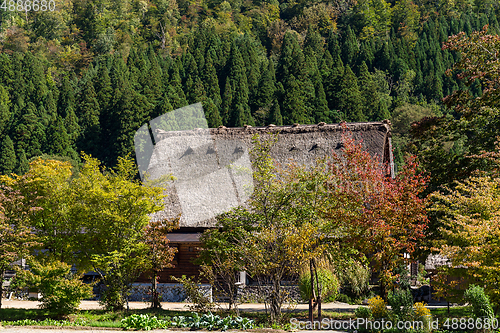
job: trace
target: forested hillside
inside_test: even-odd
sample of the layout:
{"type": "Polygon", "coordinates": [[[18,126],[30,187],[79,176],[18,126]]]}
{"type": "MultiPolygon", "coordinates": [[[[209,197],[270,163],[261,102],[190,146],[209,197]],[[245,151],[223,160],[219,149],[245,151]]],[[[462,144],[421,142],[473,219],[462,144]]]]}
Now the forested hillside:
{"type": "MultiPolygon", "coordinates": [[[[398,161],[406,147],[409,123],[425,116],[439,115],[448,112],[441,104],[441,98],[464,86],[455,74],[446,77],[445,71],[457,61],[457,54],[441,47],[448,37],[462,31],[468,34],[488,24],[490,33],[498,34],[500,6],[497,0],[402,0],[396,1],[370,0],[297,1],[221,0],[97,0],[55,0],[55,11],[9,11],[7,7],[0,9],[0,173],[25,172],[30,158],[44,154],[64,156],[78,160],[80,151],[84,151],[112,166],[118,157],[133,152],[133,135],[140,126],[156,116],[192,103],[202,101],[210,127],[253,125],[383,120],[393,119],[398,161]]],[[[481,95],[481,86],[477,84],[470,87],[474,95],[481,95]]]]}

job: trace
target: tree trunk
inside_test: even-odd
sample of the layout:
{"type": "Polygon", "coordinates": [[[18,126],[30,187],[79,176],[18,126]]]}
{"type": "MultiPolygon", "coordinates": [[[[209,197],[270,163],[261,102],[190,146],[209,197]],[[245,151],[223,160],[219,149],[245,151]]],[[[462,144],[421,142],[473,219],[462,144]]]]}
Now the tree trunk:
{"type": "Polygon", "coordinates": [[[382,298],[386,301],[387,301],[387,293],[386,288],[385,281],[382,280],[384,279],[380,279],[379,282],[380,290],[380,294],[382,298]]]}
{"type": "Polygon", "coordinates": [[[4,271],[3,269],[0,273],[0,309],[2,308],[2,304],[3,290],[4,271]]]}
{"type": "Polygon", "coordinates": [[[161,305],[159,301],[159,295],[157,289],[157,272],[155,271],[153,271],[152,284],[152,308],[155,309],[161,308],[161,305]]]}
{"type": "Polygon", "coordinates": [[[280,294],[280,279],[276,279],[273,284],[273,289],[271,293],[271,300],[270,304],[271,310],[271,320],[273,323],[279,320],[281,312],[281,305],[279,300],[280,294]]]}
{"type": "Polygon", "coordinates": [[[318,319],[321,323],[322,312],[321,314],[321,303],[322,287],[319,281],[318,272],[315,261],[313,261],[313,266],[315,274],[316,284],[317,284],[318,292],[316,304],[318,305],[318,319]]]}
{"type": "Polygon", "coordinates": [[[315,295],[314,286],[314,282],[313,275],[314,277],[313,270],[314,272],[313,263],[313,259],[310,259],[310,263],[309,267],[310,271],[310,280],[311,294],[309,302],[309,320],[312,324],[314,320],[314,317],[313,312],[314,310],[314,303],[315,295]]]}

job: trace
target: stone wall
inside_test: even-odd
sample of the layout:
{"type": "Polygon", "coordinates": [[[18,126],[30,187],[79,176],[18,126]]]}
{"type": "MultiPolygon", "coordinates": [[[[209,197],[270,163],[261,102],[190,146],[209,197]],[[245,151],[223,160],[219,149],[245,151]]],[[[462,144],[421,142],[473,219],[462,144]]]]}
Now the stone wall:
{"type": "MultiPolygon", "coordinates": [[[[186,301],[187,296],[183,287],[182,284],[168,283],[160,283],[157,285],[157,289],[161,297],[161,302],[181,302],[186,301]]],[[[151,284],[145,283],[134,283],[129,298],[130,301],[149,301],[151,297],[150,290],[151,284]]],[[[206,295],[212,298],[212,289],[211,285],[207,284],[201,284],[201,287],[204,291],[206,295]]]]}
{"type": "MultiPolygon", "coordinates": [[[[240,303],[264,303],[265,299],[270,295],[271,286],[261,286],[263,287],[255,286],[248,286],[238,288],[238,292],[237,296],[240,303]]],[[[280,286],[286,295],[286,300],[299,303],[303,303],[304,302],[300,296],[299,286],[280,286]]]]}

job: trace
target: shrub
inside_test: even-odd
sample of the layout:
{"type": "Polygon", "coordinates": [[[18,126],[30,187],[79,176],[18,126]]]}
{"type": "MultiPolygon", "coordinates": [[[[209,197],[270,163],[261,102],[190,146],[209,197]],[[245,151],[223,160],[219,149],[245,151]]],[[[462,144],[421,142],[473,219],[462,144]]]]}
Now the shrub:
{"type": "MultiPolygon", "coordinates": [[[[319,282],[321,286],[322,295],[322,299],[326,302],[331,302],[335,301],[338,296],[340,284],[336,276],[329,270],[323,269],[319,269],[317,273],[319,282]]],[[[299,283],[299,288],[301,293],[301,297],[306,301],[312,298],[311,279],[310,273],[311,272],[307,271],[300,276],[299,283]]],[[[316,295],[318,295],[318,286],[314,277],[314,283],[316,295]]]]}
{"type": "Polygon", "coordinates": [[[413,313],[413,297],[409,289],[397,289],[394,291],[389,291],[388,298],[388,302],[392,309],[393,314],[398,318],[402,320],[402,319],[407,318],[411,318],[413,313]]]}
{"type": "Polygon", "coordinates": [[[470,285],[468,289],[465,291],[464,296],[465,300],[471,305],[474,318],[493,318],[494,314],[489,298],[484,292],[484,288],[474,285],[470,285]]]}
{"type": "Polygon", "coordinates": [[[170,322],[164,320],[160,320],[155,316],[151,317],[147,314],[134,314],[121,320],[122,327],[125,329],[149,330],[160,328],[166,328],[170,326],[170,322]]]}
{"type": "Polygon", "coordinates": [[[347,265],[343,270],[339,271],[339,279],[343,287],[348,293],[353,295],[356,297],[366,294],[369,289],[370,269],[358,262],[354,262],[354,263],[347,265]]]}
{"type": "Polygon", "coordinates": [[[340,293],[337,297],[337,301],[346,303],[351,304],[355,304],[354,300],[352,298],[345,294],[340,293]]]}
{"type": "Polygon", "coordinates": [[[76,276],[71,273],[71,266],[67,264],[57,261],[41,263],[34,261],[30,263],[31,271],[19,271],[16,275],[16,285],[36,289],[41,293],[41,308],[48,310],[50,314],[59,315],[65,315],[73,313],[77,311],[81,300],[92,297],[92,286],[84,283],[76,276]]]}
{"type": "Polygon", "coordinates": [[[356,318],[365,318],[367,319],[372,318],[372,312],[370,308],[361,306],[355,310],[355,314],[356,318]]]}
{"type": "Polygon", "coordinates": [[[213,310],[215,306],[210,296],[205,294],[207,293],[200,287],[199,281],[194,281],[194,276],[193,278],[189,278],[184,275],[180,278],[172,277],[173,280],[182,284],[187,296],[188,300],[193,303],[192,310],[202,312],[207,312],[213,310]]]}
{"type": "Polygon", "coordinates": [[[432,318],[430,310],[427,308],[423,302],[418,302],[414,304],[414,310],[413,308],[414,317],[416,321],[421,321],[425,332],[430,331],[432,318]]]}
{"type": "Polygon", "coordinates": [[[418,318],[430,316],[431,314],[430,310],[427,308],[423,302],[418,302],[414,304],[414,314],[415,318],[418,318]]]}
{"type": "Polygon", "coordinates": [[[369,307],[374,318],[383,318],[387,316],[387,305],[383,299],[379,296],[375,296],[377,297],[370,298],[368,301],[369,307]]]}

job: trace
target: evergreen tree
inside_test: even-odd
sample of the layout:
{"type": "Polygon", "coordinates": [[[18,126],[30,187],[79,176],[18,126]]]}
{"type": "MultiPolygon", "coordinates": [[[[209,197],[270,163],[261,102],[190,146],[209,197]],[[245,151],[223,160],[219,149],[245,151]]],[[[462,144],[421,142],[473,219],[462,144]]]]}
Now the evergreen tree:
{"type": "Polygon", "coordinates": [[[307,33],[304,45],[304,53],[307,57],[308,55],[316,57],[316,61],[319,63],[322,58],[324,53],[323,40],[320,34],[316,31],[310,26],[307,33]]]}
{"type": "Polygon", "coordinates": [[[199,76],[195,78],[195,79],[194,83],[191,76],[188,76],[188,79],[186,85],[186,93],[188,100],[189,104],[194,104],[202,101],[206,98],[206,94],[204,86],[199,76]]]}
{"type": "Polygon", "coordinates": [[[355,34],[349,25],[347,29],[342,48],[342,59],[344,64],[351,65],[357,64],[356,63],[359,50],[357,39],[355,34]]]}
{"type": "Polygon", "coordinates": [[[308,114],[305,103],[305,98],[302,91],[302,87],[298,80],[292,75],[290,75],[287,80],[284,86],[285,88],[285,93],[281,108],[283,117],[284,124],[291,124],[296,123],[303,124],[307,124],[311,122],[311,119],[309,119],[308,114]]]}
{"type": "Polygon", "coordinates": [[[0,157],[0,173],[5,175],[9,175],[14,171],[17,164],[16,156],[14,148],[14,144],[7,134],[3,139],[1,144],[0,157]]]}
{"type": "Polygon", "coordinates": [[[158,62],[153,50],[151,46],[148,49],[148,56],[149,66],[147,71],[142,74],[146,76],[145,83],[143,89],[143,94],[151,105],[154,111],[154,109],[161,100],[163,95],[164,88],[162,78],[162,70],[158,62]]]}
{"type": "Polygon", "coordinates": [[[187,81],[188,76],[190,76],[194,78],[198,76],[198,65],[194,57],[191,52],[187,51],[189,52],[184,53],[182,57],[182,66],[184,70],[183,76],[180,77],[185,81],[186,79],[187,81]]]}
{"type": "Polygon", "coordinates": [[[71,141],[67,133],[65,128],[63,119],[58,115],[51,123],[48,128],[47,139],[47,146],[46,153],[52,155],[63,156],[71,158],[75,160],[78,158],[78,155],[74,149],[73,149],[71,141]]]}
{"type": "Polygon", "coordinates": [[[175,110],[182,107],[188,105],[182,86],[181,78],[179,72],[179,67],[177,62],[173,62],[170,71],[170,77],[169,88],[168,93],[169,93],[168,97],[175,110]]]}
{"type": "Polygon", "coordinates": [[[327,49],[324,53],[323,57],[321,60],[319,69],[324,80],[328,77],[332,68],[334,64],[333,58],[328,50],[327,49]]]}
{"type": "Polygon", "coordinates": [[[386,70],[390,72],[392,72],[394,59],[396,59],[396,57],[392,43],[390,39],[385,42],[379,52],[377,52],[375,59],[375,66],[377,69],[386,70]]]}
{"type": "MultiPolygon", "coordinates": [[[[25,112],[20,118],[15,128],[17,146],[25,152],[26,156],[24,156],[29,158],[42,155],[42,148],[45,143],[45,129],[40,119],[36,114],[37,110],[35,106],[32,102],[28,102],[25,112]]],[[[20,154],[16,156],[20,158],[20,154]]]]}
{"type": "Polygon", "coordinates": [[[370,40],[366,40],[361,43],[360,48],[360,52],[358,60],[358,62],[365,62],[368,67],[368,68],[372,68],[372,65],[375,58],[373,50],[373,41],[371,38],[370,40]]]}
{"type": "Polygon", "coordinates": [[[347,117],[346,121],[358,122],[367,121],[363,113],[363,106],[361,92],[360,92],[357,80],[349,65],[346,65],[343,77],[341,83],[341,89],[337,95],[337,101],[338,107],[347,117]]]}
{"type": "Polygon", "coordinates": [[[240,40],[239,50],[243,60],[244,65],[246,70],[247,84],[250,93],[256,91],[259,80],[260,74],[260,64],[261,62],[257,52],[256,41],[246,33],[240,40]]]}
{"type": "Polygon", "coordinates": [[[254,98],[251,103],[252,109],[254,112],[260,108],[265,108],[270,106],[275,93],[276,88],[275,83],[276,82],[274,64],[270,58],[267,62],[263,62],[261,72],[262,74],[259,80],[257,91],[254,98]]]}
{"type": "Polygon", "coordinates": [[[333,59],[334,59],[338,56],[342,56],[337,33],[332,29],[330,31],[329,29],[328,40],[328,50],[330,53],[333,59]]]}
{"type": "Polygon", "coordinates": [[[205,59],[205,64],[203,70],[203,81],[208,98],[210,98],[217,107],[220,107],[222,101],[220,93],[220,89],[217,75],[216,70],[214,66],[214,61],[210,52],[205,59]]]}
{"type": "Polygon", "coordinates": [[[48,91],[47,95],[45,96],[43,104],[45,111],[42,117],[44,124],[46,127],[49,123],[49,122],[57,116],[57,105],[52,91],[48,91]]]}
{"type": "Polygon", "coordinates": [[[228,126],[229,126],[230,119],[231,113],[231,107],[233,100],[233,93],[231,85],[231,82],[228,80],[225,85],[221,108],[221,116],[223,123],[223,125],[228,126]]]}
{"type": "Polygon", "coordinates": [[[211,98],[206,98],[203,104],[204,111],[205,113],[209,128],[216,128],[222,125],[223,125],[222,119],[220,115],[218,107],[216,105],[211,98]]]}
{"type": "Polygon", "coordinates": [[[67,111],[67,115],[64,119],[64,126],[66,130],[68,137],[68,138],[73,145],[76,142],[80,135],[80,128],[78,119],[73,109],[69,108],[67,111]]]}
{"type": "Polygon", "coordinates": [[[8,127],[11,120],[11,116],[10,107],[11,103],[9,94],[7,90],[4,86],[0,84],[0,135],[4,133],[4,132],[8,127]]]}
{"type": "Polygon", "coordinates": [[[315,94],[312,106],[313,111],[314,119],[316,123],[322,122],[326,122],[326,123],[330,122],[328,104],[323,86],[321,75],[318,69],[312,74],[312,81],[314,86],[315,94]]]}
{"type": "Polygon", "coordinates": [[[359,83],[363,104],[363,113],[368,121],[374,121],[374,115],[377,109],[380,102],[376,85],[372,78],[372,76],[368,70],[368,67],[364,61],[363,61],[361,65],[359,79],[359,83]]]}
{"type": "Polygon", "coordinates": [[[307,70],[304,55],[301,49],[295,32],[287,31],[284,37],[280,56],[276,73],[277,81],[286,82],[292,74],[297,79],[303,82],[306,78],[307,74],[307,70]]]}
{"type": "Polygon", "coordinates": [[[242,57],[237,46],[232,49],[231,58],[230,74],[225,85],[230,84],[232,93],[232,101],[229,118],[230,122],[230,126],[243,125],[255,125],[254,121],[250,111],[249,102],[249,94],[247,82],[246,72],[242,57]]]}
{"type": "Polygon", "coordinates": [[[278,69],[276,75],[283,84],[285,94],[284,99],[281,104],[281,110],[285,124],[300,123],[304,124],[312,121],[312,103],[314,99],[314,87],[310,80],[308,70],[315,66],[314,56],[308,59],[314,63],[310,65],[306,60],[298,42],[296,34],[290,31],[285,34],[280,58],[278,62],[278,69]],[[298,86],[300,81],[300,89],[298,86]]]}
{"type": "Polygon", "coordinates": [[[342,89],[342,79],[344,75],[344,71],[345,71],[343,63],[338,54],[328,77],[326,81],[326,87],[325,91],[329,109],[334,110],[339,108],[337,97],[338,92],[342,89]]]}
{"type": "Polygon", "coordinates": [[[273,124],[278,126],[282,126],[283,124],[283,119],[280,111],[280,107],[278,102],[275,98],[271,106],[270,113],[269,121],[268,119],[269,124],[273,124]]]}
{"type": "Polygon", "coordinates": [[[145,97],[137,92],[133,91],[130,86],[126,85],[123,92],[121,99],[116,102],[114,113],[117,125],[116,136],[116,140],[114,143],[114,151],[117,156],[123,156],[129,154],[135,155],[134,148],[134,137],[135,133],[142,125],[150,120],[147,110],[150,110],[151,106],[145,97]]]}
{"type": "MultiPolygon", "coordinates": [[[[70,108],[74,113],[75,107],[75,100],[74,89],[71,84],[68,76],[63,76],[61,86],[59,90],[59,96],[57,109],[58,109],[60,115],[64,118],[68,115],[70,108]]],[[[99,74],[98,78],[102,77],[99,74]]],[[[108,78],[109,80],[109,75],[108,78]]]]}
{"type": "Polygon", "coordinates": [[[23,68],[21,72],[25,79],[25,95],[30,101],[36,105],[40,104],[48,91],[47,82],[42,65],[39,58],[31,53],[32,52],[27,52],[24,57],[23,62],[23,68]]]}
{"type": "Polygon", "coordinates": [[[24,175],[29,169],[29,165],[24,149],[20,148],[19,148],[17,152],[18,160],[17,167],[16,165],[15,173],[18,175],[24,175]]]}
{"type": "Polygon", "coordinates": [[[99,104],[97,101],[97,95],[94,89],[93,83],[87,80],[79,98],[78,109],[79,121],[79,125],[82,133],[79,139],[79,148],[86,152],[95,156],[99,156],[101,139],[100,108],[99,104]]]}
{"type": "Polygon", "coordinates": [[[236,127],[242,127],[245,125],[255,125],[253,118],[248,107],[243,106],[245,105],[238,104],[236,105],[235,116],[236,119],[234,125],[236,127]]]}

